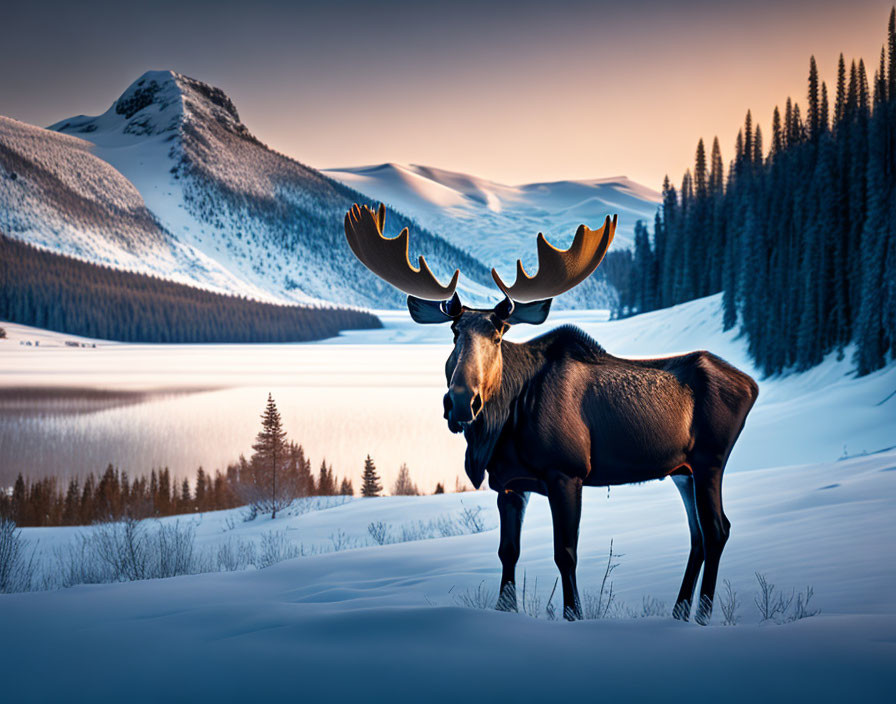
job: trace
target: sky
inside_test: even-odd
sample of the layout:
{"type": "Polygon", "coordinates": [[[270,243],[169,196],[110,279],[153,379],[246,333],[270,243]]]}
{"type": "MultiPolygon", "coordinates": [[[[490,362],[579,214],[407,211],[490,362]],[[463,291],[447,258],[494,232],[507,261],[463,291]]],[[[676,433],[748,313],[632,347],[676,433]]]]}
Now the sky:
{"type": "Polygon", "coordinates": [[[773,107],[791,96],[804,102],[809,56],[816,56],[822,79],[833,84],[838,55],[865,59],[871,77],[878,61],[892,0],[769,0],[593,1],[489,2],[405,0],[301,2],[156,0],[135,6],[119,1],[12,1],[4,6],[0,52],[0,114],[43,126],[73,115],[102,113],[144,70],[168,68],[220,87],[233,99],[246,126],[267,145],[316,168],[340,167],[387,162],[414,163],[470,173],[509,184],[625,175],[658,190],[666,173],[676,182],[691,164],[698,138],[719,136],[725,161],[731,158],[735,136],[748,108],[767,133],[773,107]]]}

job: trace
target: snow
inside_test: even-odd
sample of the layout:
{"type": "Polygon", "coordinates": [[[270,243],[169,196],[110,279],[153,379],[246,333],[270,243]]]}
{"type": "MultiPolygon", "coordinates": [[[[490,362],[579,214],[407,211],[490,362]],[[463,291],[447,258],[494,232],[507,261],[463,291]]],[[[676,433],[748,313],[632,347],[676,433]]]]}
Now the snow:
{"type": "MultiPolygon", "coordinates": [[[[577,227],[583,223],[595,229],[602,226],[607,215],[618,214],[619,220],[613,249],[627,248],[633,244],[635,223],[640,219],[652,224],[661,195],[623,176],[613,178],[528,184],[509,186],[471,175],[425,166],[387,163],[378,165],[324,170],[328,175],[373,199],[387,203],[471,254],[490,267],[495,267],[505,280],[512,280],[516,271],[516,260],[520,258],[530,273],[537,269],[535,239],[538,232],[544,232],[550,242],[559,248],[569,247],[577,227]]],[[[555,308],[586,308],[610,305],[615,293],[599,275],[556,299],[555,308]]]]}
{"type": "MultiPolygon", "coordinates": [[[[896,618],[891,597],[896,565],[893,541],[896,454],[729,475],[725,483],[726,510],[733,525],[720,576],[731,581],[742,601],[740,625],[723,627],[718,612],[708,629],[662,617],[612,619],[571,624],[458,606],[456,595],[483,586],[495,590],[499,577],[495,501],[491,492],[356,500],[327,509],[281,519],[241,522],[238,510],[194,516],[200,547],[233,538],[254,540],[267,530],[285,531],[290,540],[326,550],[334,530],[364,540],[369,522],[381,519],[393,526],[457,513],[463,507],[483,506],[489,530],[473,535],[357,548],[293,559],[260,571],[203,575],[0,597],[6,647],[0,662],[5,694],[13,701],[126,697],[131,701],[154,701],[175,691],[178,697],[228,700],[280,696],[379,701],[552,700],[565,696],[617,697],[622,701],[686,698],[693,701],[726,700],[885,701],[891,688],[896,618]],[[757,569],[787,591],[813,585],[821,615],[785,625],[761,624],[752,601],[757,569]]],[[[582,589],[597,589],[611,538],[622,563],[612,577],[620,599],[637,610],[645,595],[671,602],[685,565],[688,541],[684,513],[671,481],[641,485],[585,491],[578,578],[582,589]]],[[[546,601],[554,578],[549,510],[543,497],[533,497],[526,517],[518,575],[546,601]]],[[[28,529],[24,533],[48,551],[79,529],[28,529]]]]}
{"type": "Polygon", "coordinates": [[[213,259],[172,234],[172,230],[159,224],[136,186],[108,163],[94,154],[92,143],[77,137],[59,134],[0,116],[0,141],[7,150],[0,164],[0,232],[38,246],[89,261],[129,271],[159,276],[220,291],[246,290],[249,294],[262,295],[261,291],[248,288],[213,259]]]}
{"type": "MultiPolygon", "coordinates": [[[[219,232],[217,228],[192,212],[184,192],[185,182],[175,174],[184,148],[180,145],[184,123],[190,122],[196,129],[201,129],[203,121],[220,119],[237,132],[244,131],[238,120],[221,108],[211,110],[207,101],[197,95],[185,78],[171,71],[148,71],[132,84],[106,112],[96,117],[80,116],[63,120],[50,126],[50,130],[81,135],[90,145],[92,154],[113,167],[139,191],[149,209],[165,228],[216,268],[225,269],[231,280],[228,291],[264,300],[308,303],[318,300],[299,291],[287,293],[271,283],[270,277],[250,266],[252,254],[232,231],[219,232]],[[118,108],[133,98],[135,92],[153,85],[157,87],[151,102],[132,116],[120,114],[118,108]]],[[[269,184],[260,184],[244,175],[240,185],[250,185],[250,196],[261,197],[269,195],[273,187],[269,184]]],[[[220,175],[245,171],[230,163],[216,171],[220,175]]],[[[215,155],[221,161],[227,157],[226,150],[218,148],[215,155]]],[[[204,282],[201,270],[194,273],[200,284],[204,282]]]]}
{"type": "Polygon", "coordinates": [[[661,194],[621,176],[613,178],[528,184],[509,186],[474,176],[425,166],[388,163],[372,166],[327,169],[325,173],[374,199],[389,203],[432,231],[442,234],[451,242],[469,251],[481,261],[498,268],[501,274],[513,278],[516,258],[521,258],[530,272],[535,268],[535,235],[543,231],[550,241],[558,247],[568,247],[579,224],[584,223],[595,229],[602,225],[607,215],[619,214],[619,223],[613,247],[617,249],[631,247],[634,239],[634,226],[639,219],[652,224],[661,194]]]}
{"type": "MultiPolygon", "coordinates": [[[[488,491],[418,497],[330,500],[321,505],[298,504],[273,521],[265,515],[245,523],[242,509],[163,519],[194,523],[198,550],[211,550],[229,539],[259,543],[274,530],[306,554],[264,569],[0,596],[5,647],[0,663],[4,694],[14,701],[72,698],[154,701],[166,696],[227,700],[276,696],[346,699],[450,702],[485,699],[528,701],[597,696],[629,701],[665,699],[716,700],[888,701],[892,691],[896,615],[892,591],[896,578],[896,448],[896,364],[860,379],[851,372],[848,353],[805,373],[760,380],[760,396],[726,471],[722,496],[733,530],[722,560],[720,580],[728,579],[740,598],[739,625],[724,627],[718,605],[707,629],[661,616],[634,618],[645,597],[660,599],[668,614],[683,572],[688,548],[687,524],[678,494],[669,481],[585,491],[579,555],[579,584],[584,592],[598,589],[611,538],[621,566],[611,575],[621,606],[616,618],[571,624],[460,606],[460,595],[497,588],[500,572],[495,496],[488,491]],[[759,623],[754,572],[762,573],[786,593],[812,586],[819,615],[793,623],[759,623]],[[391,535],[481,506],[485,532],[376,546],[366,526],[382,520],[391,535]]],[[[10,339],[0,342],[0,384],[57,384],[65,381],[100,387],[178,382],[260,384],[294,370],[305,392],[335,376],[351,390],[361,374],[374,377],[382,388],[427,388],[438,394],[451,334],[444,326],[416,326],[404,314],[390,312],[381,331],[356,331],[327,342],[305,345],[217,346],[141,346],[98,342],[96,350],[66,348],[63,336],[5,323],[10,339]],[[18,341],[41,337],[40,348],[23,348],[18,341]]],[[[605,311],[552,314],[551,324],[575,320],[613,353],[640,357],[706,348],[755,375],[741,338],[721,331],[718,295],[626,320],[609,321],[605,311]]],[[[544,497],[532,496],[525,520],[517,582],[537,591],[543,610],[556,576],[549,509],[544,497]]],[[[24,529],[45,566],[82,528],[24,529]]],[[[435,455],[448,430],[432,427],[413,441],[435,455]]],[[[518,340],[543,332],[523,325],[509,334],[518,340]]]]}
{"type": "MultiPolygon", "coordinates": [[[[344,213],[359,196],[318,172],[271,150],[256,139],[240,121],[235,107],[222,91],[172,71],[150,71],[142,75],[101,115],[69,118],[51,125],[49,129],[77,136],[90,143],[90,153],[110,165],[137,190],[158,222],[211,269],[224,270],[233,281],[228,291],[261,299],[304,303],[324,301],[362,306],[402,299],[352,260],[348,265],[342,260],[351,256],[341,233],[344,213]]],[[[481,284],[464,278],[459,286],[462,293],[477,300],[483,292],[481,284]]],[[[443,278],[454,268],[430,253],[428,260],[436,274],[443,278]]],[[[208,286],[210,275],[200,267],[194,273],[196,284],[208,286]]]]}

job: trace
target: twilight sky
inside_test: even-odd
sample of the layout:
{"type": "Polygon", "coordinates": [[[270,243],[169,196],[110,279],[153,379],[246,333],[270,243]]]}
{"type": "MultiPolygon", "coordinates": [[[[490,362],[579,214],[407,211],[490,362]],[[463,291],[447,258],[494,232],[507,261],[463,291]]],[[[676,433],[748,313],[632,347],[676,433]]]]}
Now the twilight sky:
{"type": "Polygon", "coordinates": [[[666,172],[677,182],[692,161],[697,138],[719,135],[726,164],[745,112],[750,107],[766,131],[773,107],[792,95],[803,104],[809,56],[815,54],[823,80],[832,85],[838,54],[865,59],[870,79],[877,64],[892,0],[782,0],[661,2],[657,0],[494,2],[404,0],[303,2],[158,0],[136,4],[119,1],[13,0],[3,10],[0,54],[0,114],[44,126],[70,115],[102,113],[132,81],[147,69],[173,69],[222,88],[233,99],[248,129],[273,148],[318,168],[394,161],[416,163],[467,172],[508,183],[625,175],[658,189],[666,172]]]}

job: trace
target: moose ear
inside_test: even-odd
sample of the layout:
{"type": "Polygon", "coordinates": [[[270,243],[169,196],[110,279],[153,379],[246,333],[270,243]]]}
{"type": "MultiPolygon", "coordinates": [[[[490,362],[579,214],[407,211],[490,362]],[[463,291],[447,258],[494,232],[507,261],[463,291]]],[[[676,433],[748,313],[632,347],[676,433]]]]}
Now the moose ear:
{"type": "Polygon", "coordinates": [[[411,316],[414,321],[421,324],[433,324],[450,322],[461,315],[463,307],[456,293],[449,301],[432,301],[419,298],[409,295],[407,299],[407,305],[411,316]]]}
{"type": "Polygon", "coordinates": [[[511,325],[523,323],[537,325],[543,323],[549,314],[552,299],[548,299],[526,303],[515,302],[507,298],[495,307],[495,314],[507,323],[511,325]]]}

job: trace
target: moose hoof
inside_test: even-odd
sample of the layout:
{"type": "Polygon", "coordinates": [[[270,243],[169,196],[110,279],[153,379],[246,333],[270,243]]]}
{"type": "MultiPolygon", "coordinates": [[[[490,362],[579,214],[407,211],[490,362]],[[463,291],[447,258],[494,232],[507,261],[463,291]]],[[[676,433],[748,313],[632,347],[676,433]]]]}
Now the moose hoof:
{"type": "Polygon", "coordinates": [[[695,618],[696,623],[705,626],[710,622],[712,613],[713,604],[711,599],[703,595],[700,600],[695,618]]]}
{"type": "Polygon", "coordinates": [[[499,611],[512,612],[518,612],[516,590],[514,584],[506,584],[502,590],[496,604],[495,609],[499,611]]]}
{"type": "Polygon", "coordinates": [[[582,620],[583,617],[580,611],[575,609],[571,607],[564,607],[564,616],[565,620],[572,622],[573,621],[582,620]]]}
{"type": "Polygon", "coordinates": [[[677,602],[673,609],[672,615],[674,619],[687,622],[689,619],[691,606],[690,601],[686,600],[677,602]]]}

